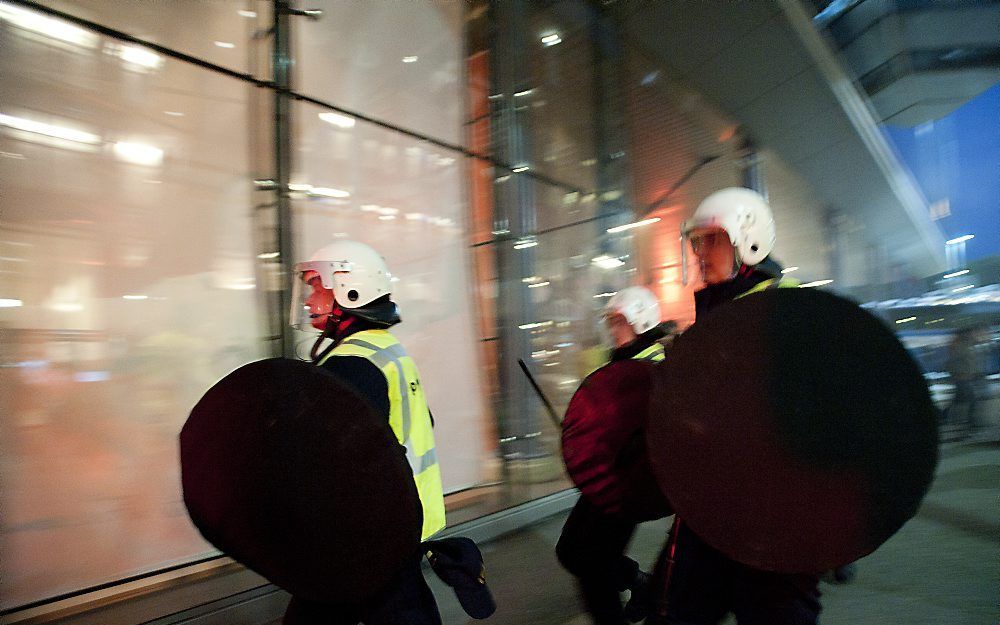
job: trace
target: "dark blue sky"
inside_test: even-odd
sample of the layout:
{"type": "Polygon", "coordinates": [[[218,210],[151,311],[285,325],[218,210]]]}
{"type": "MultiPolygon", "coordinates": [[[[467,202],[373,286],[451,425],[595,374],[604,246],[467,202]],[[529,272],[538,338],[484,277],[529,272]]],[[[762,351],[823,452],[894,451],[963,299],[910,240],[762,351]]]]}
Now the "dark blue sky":
{"type": "Polygon", "coordinates": [[[947,239],[966,234],[974,234],[975,238],[966,244],[967,261],[1000,253],[1000,83],[966,103],[946,117],[911,128],[886,126],[886,131],[921,187],[930,204],[947,198],[952,214],[937,221],[947,239]]]}

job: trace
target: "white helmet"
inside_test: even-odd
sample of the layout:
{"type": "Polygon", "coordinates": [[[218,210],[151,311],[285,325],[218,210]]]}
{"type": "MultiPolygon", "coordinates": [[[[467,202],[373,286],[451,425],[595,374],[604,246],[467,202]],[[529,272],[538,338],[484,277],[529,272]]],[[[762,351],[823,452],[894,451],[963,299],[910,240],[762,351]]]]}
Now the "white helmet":
{"type": "Polygon", "coordinates": [[[392,277],[384,259],[374,250],[363,243],[355,241],[342,240],[317,250],[310,261],[296,264],[292,288],[291,311],[288,324],[301,330],[309,330],[316,315],[311,314],[306,303],[313,289],[302,280],[304,272],[315,271],[319,276],[324,288],[331,290],[340,308],[350,312],[355,316],[388,326],[399,323],[399,312],[393,302],[389,301],[372,304],[378,299],[389,294],[392,277]]]}
{"type": "Polygon", "coordinates": [[[340,240],[321,248],[313,254],[310,261],[299,263],[294,266],[291,325],[308,329],[309,321],[304,316],[304,301],[309,292],[300,278],[304,272],[315,271],[319,276],[324,288],[332,290],[337,304],[344,310],[362,309],[381,297],[390,294],[391,276],[384,259],[372,248],[360,242],[349,240],[340,240]]]}
{"type": "Polygon", "coordinates": [[[694,230],[705,228],[720,228],[726,231],[737,254],[738,261],[750,265],[757,265],[774,249],[776,234],[772,211],[764,197],[749,188],[731,187],[714,192],[701,202],[692,217],[683,223],[681,229],[685,239],[694,230]]]}
{"type": "Polygon", "coordinates": [[[649,289],[637,286],[622,289],[610,298],[605,308],[605,315],[619,313],[623,315],[636,334],[640,335],[660,324],[660,308],[658,300],[649,289]]]}

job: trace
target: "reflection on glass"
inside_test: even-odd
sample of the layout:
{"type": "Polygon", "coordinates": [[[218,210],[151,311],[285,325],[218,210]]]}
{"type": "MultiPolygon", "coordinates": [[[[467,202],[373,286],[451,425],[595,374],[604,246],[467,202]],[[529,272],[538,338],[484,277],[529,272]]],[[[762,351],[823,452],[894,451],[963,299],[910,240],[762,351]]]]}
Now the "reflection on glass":
{"type": "MultiPolygon", "coordinates": [[[[331,0],[317,0],[309,6],[323,11],[321,19],[297,21],[295,38],[298,90],[346,109],[455,145],[461,143],[462,89],[461,72],[465,4],[417,0],[401,3],[348,3],[331,0]]],[[[348,129],[354,120],[336,112],[310,111],[313,116],[318,114],[329,123],[348,129]]]]}
{"type": "MultiPolygon", "coordinates": [[[[251,58],[255,33],[264,31],[270,27],[271,3],[263,0],[240,0],[212,2],[183,2],[183,9],[159,0],[131,0],[127,2],[107,2],[100,0],[43,0],[40,4],[76,17],[97,23],[149,42],[155,43],[236,71],[267,77],[270,71],[255,65],[251,58]]],[[[79,49],[95,49],[101,45],[101,36],[59,19],[46,16],[30,10],[2,3],[0,7],[0,19],[8,19],[21,28],[30,28],[52,40],[70,44],[79,49]]],[[[137,46],[107,41],[105,51],[121,60],[123,66],[132,71],[145,72],[163,71],[163,61],[153,52],[137,46]]]]}
{"type": "MultiPolygon", "coordinates": [[[[392,329],[418,364],[435,420],[435,434],[446,492],[496,482],[495,441],[489,433],[491,416],[485,405],[474,320],[474,302],[468,293],[471,280],[463,231],[462,170],[456,156],[397,133],[358,120],[346,129],[341,116],[329,116],[312,106],[299,105],[294,112],[301,122],[294,180],[336,185],[327,192],[303,182],[292,187],[298,250],[304,259],[336,238],[350,238],[369,244],[385,257],[392,276],[393,299],[399,305],[403,322],[392,329]]],[[[306,355],[315,337],[299,334],[300,355],[306,355]]]]}

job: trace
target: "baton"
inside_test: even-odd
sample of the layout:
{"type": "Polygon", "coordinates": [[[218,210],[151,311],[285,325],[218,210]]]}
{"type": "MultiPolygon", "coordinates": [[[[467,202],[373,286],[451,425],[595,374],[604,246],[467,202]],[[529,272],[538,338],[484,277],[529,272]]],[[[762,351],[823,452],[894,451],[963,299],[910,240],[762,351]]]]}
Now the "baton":
{"type": "Polygon", "coordinates": [[[518,362],[522,370],[526,376],[534,390],[541,400],[554,423],[558,429],[562,430],[562,424],[554,408],[544,394],[532,375],[523,359],[518,358],[518,362]]]}

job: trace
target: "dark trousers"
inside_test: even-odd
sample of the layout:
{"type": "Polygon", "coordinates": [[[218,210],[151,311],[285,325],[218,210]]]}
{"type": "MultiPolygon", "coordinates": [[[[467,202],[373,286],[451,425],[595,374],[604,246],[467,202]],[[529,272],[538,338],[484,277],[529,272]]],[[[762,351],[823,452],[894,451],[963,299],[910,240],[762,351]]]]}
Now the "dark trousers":
{"type": "Polygon", "coordinates": [[[978,396],[975,382],[968,380],[955,380],[955,395],[945,414],[945,423],[962,426],[963,434],[970,434],[977,428],[976,411],[978,396]],[[957,415],[959,406],[965,406],[965,411],[961,418],[957,415]]]}
{"type": "Polygon", "coordinates": [[[678,529],[676,522],[670,538],[677,531],[675,559],[668,586],[665,581],[670,541],[658,560],[650,590],[654,597],[653,608],[646,625],[716,625],[731,611],[740,625],[816,625],[820,609],[818,575],[783,574],[758,570],[733,561],[711,547],[684,525],[678,529]],[[662,588],[667,585],[665,596],[662,588]]]}
{"type": "Polygon", "coordinates": [[[577,578],[586,608],[598,625],[620,625],[627,623],[619,593],[630,587],[635,580],[639,569],[638,563],[623,554],[635,530],[636,523],[619,516],[606,514],[581,497],[567,519],[556,547],[557,556],[562,566],[577,578]]]}
{"type": "Polygon", "coordinates": [[[416,554],[394,577],[387,586],[372,599],[360,604],[333,604],[316,602],[296,597],[292,597],[282,621],[283,625],[356,625],[361,622],[367,625],[443,625],[435,599],[422,574],[421,565],[422,554],[416,554]]]}

